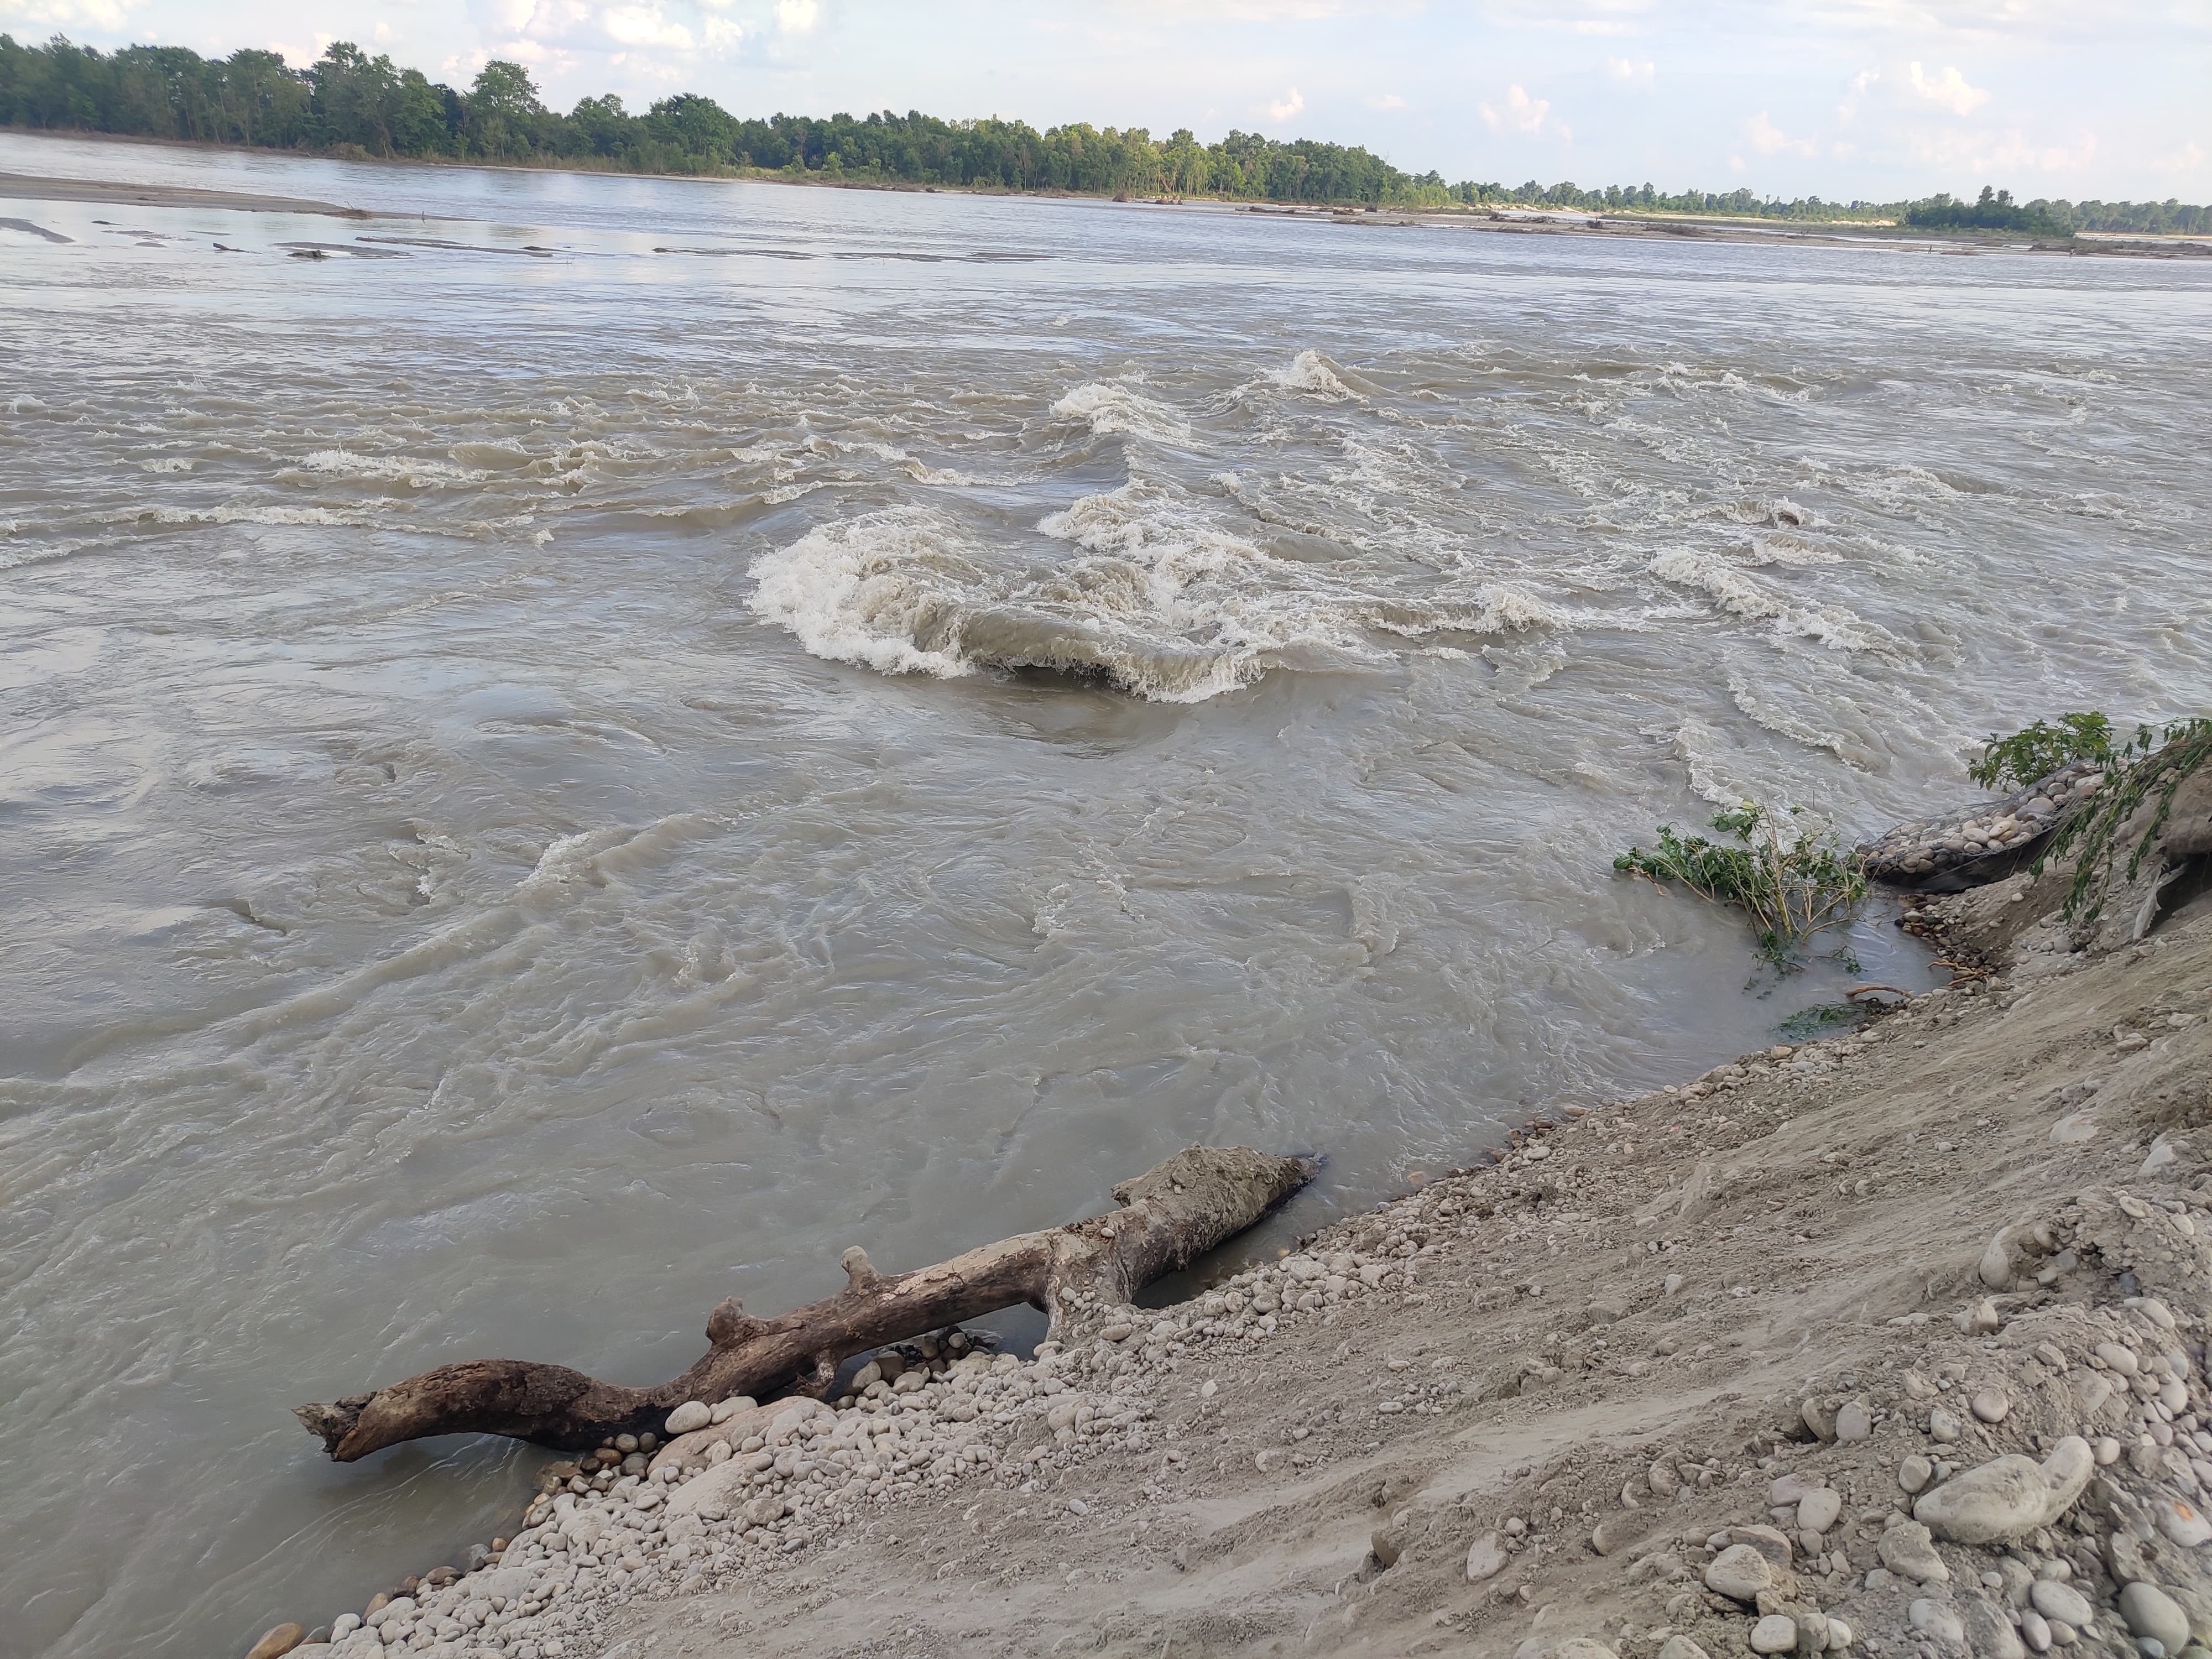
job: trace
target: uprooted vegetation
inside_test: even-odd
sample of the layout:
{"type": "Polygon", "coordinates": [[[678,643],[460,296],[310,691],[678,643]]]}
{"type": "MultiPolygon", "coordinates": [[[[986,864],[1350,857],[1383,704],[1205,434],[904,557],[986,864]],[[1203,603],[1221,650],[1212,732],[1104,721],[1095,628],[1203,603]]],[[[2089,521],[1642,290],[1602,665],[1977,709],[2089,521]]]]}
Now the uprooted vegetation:
{"type": "Polygon", "coordinates": [[[1868,893],[1867,878],[1841,849],[1833,831],[1799,809],[1790,809],[1788,823],[1760,804],[1747,802],[1714,815],[1709,825],[1734,837],[1736,846],[1679,834],[1670,825],[1661,825],[1657,848],[1649,851],[1634,846],[1613,860],[1616,872],[1645,878],[1662,888],[1678,883],[1710,902],[1734,905],[1747,913],[1762,957],[1784,972],[1799,967],[1807,947],[1820,934],[1850,923],[1868,893]]]}

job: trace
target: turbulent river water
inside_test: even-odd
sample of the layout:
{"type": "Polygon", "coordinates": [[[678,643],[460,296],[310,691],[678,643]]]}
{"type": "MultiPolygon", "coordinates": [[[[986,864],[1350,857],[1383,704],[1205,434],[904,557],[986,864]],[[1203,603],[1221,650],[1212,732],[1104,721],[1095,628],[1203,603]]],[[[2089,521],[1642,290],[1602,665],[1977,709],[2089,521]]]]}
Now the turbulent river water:
{"type": "MultiPolygon", "coordinates": [[[[319,1622],[510,1520],[537,1460],[500,1442],[432,1443],[333,1468],[286,1409],[469,1354],[537,1356],[639,1382],[679,1370],[723,1294],[768,1311],[831,1290],[846,1243],[897,1267],[1094,1207],[1110,1182],[1197,1139],[1321,1150],[1330,1165],[1263,1244],[1490,1144],[1530,1104],[1653,1085],[1758,1043],[1842,982],[1837,968],[1761,980],[1734,920],[1609,872],[1616,849],[1745,795],[1815,808],[1853,834],[1960,799],[1973,738],[2066,708],[2164,716],[2212,702],[2212,580],[2204,463],[2212,273],[2183,262],[1577,240],[1121,205],[392,167],[0,137],[0,167],[332,199],[376,218],[0,200],[0,1410],[14,1472],[0,1513],[0,1599],[11,1654],[200,1657],[291,1615],[319,1622]]],[[[1875,978],[1929,981],[1877,913],[1855,944],[1875,978]]]]}

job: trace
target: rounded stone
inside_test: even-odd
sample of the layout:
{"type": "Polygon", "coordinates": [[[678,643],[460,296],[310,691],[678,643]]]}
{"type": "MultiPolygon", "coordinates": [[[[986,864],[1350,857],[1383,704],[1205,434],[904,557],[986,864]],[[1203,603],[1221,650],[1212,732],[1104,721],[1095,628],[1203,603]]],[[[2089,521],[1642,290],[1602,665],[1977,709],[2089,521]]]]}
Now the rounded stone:
{"type": "Polygon", "coordinates": [[[1703,1580],[1708,1589],[1745,1604],[1754,1603],[1759,1595],[1774,1585],[1774,1571],[1765,1555],[1749,1544],[1738,1543],[1728,1546],[1707,1565],[1703,1580]]]}
{"type": "Polygon", "coordinates": [[[712,1407],[696,1400],[683,1402],[669,1414],[665,1423],[666,1433],[672,1437],[709,1426],[713,1417],[712,1407]]]}
{"type": "Polygon", "coordinates": [[[2089,1624],[2094,1617],[2094,1607],[2085,1596],[2069,1584],[2053,1579],[2038,1579],[2031,1585],[2030,1598],[2034,1609],[2050,1621],[2064,1623],[2078,1629],[2089,1624]]]}
{"type": "Polygon", "coordinates": [[[2177,1653],[2190,1642],[2191,1625],[2186,1613],[2163,1590],[2152,1583],[2139,1581],[2127,1584],[2118,1594],[2118,1609],[2131,1633],[2161,1643],[2167,1653],[2177,1653]]]}
{"type": "Polygon", "coordinates": [[[1773,1613],[1761,1617],[1753,1626],[1749,1638],[1752,1651],[1760,1654],[1774,1654],[1794,1650],[1796,1645],[1797,1631],[1796,1620],[1785,1613],[1773,1613]]]}
{"type": "Polygon", "coordinates": [[[1933,1477],[1933,1466],[1929,1459],[1919,1454],[1910,1454],[1900,1463],[1898,1479],[1899,1486],[1909,1494],[1917,1494],[1926,1487],[1933,1477]]]}
{"type": "Polygon", "coordinates": [[[2004,1394],[1996,1389],[1985,1389],[1975,1393],[1970,1403],[1970,1407],[1975,1418],[1982,1422],[1993,1425],[2002,1422],[2009,1413],[2009,1401],[2004,1394]]]}
{"type": "Polygon", "coordinates": [[[1968,1650],[1975,1659],[2025,1659],[2025,1649],[2020,1637],[2009,1620],[1987,1600],[1976,1596],[1967,1601],[1961,1610],[1968,1650]]]}
{"type": "Polygon", "coordinates": [[[2212,1522],[2197,1509],[2183,1499],[2162,1496],[2154,1501],[2151,1506],[2159,1528],[2172,1543],[2185,1548],[2193,1548],[2212,1540],[2212,1522]]]}
{"type": "Polygon", "coordinates": [[[1876,1553],[1883,1565],[1894,1573],[1920,1583],[1947,1583],[1951,1574],[1934,1547],[1928,1526],[1899,1518],[1889,1523],[1877,1541],[1876,1553]]]}
{"type": "Polygon", "coordinates": [[[1936,1641],[1961,1645],[1965,1639],[1965,1626],[1958,1613],[1947,1603],[1927,1596],[1912,1601],[1908,1608],[1908,1621],[1913,1630],[1936,1641]]]}
{"type": "Polygon", "coordinates": [[[273,1627],[265,1632],[247,1652],[246,1659],[281,1659],[281,1656],[289,1654],[303,1643],[307,1635],[306,1627],[298,1622],[288,1622],[273,1627]]]}
{"type": "Polygon", "coordinates": [[[1491,1530],[1478,1538],[1471,1547],[1466,1561],[1466,1576],[1469,1583],[1481,1583],[1495,1577],[1504,1569],[1510,1558],[1498,1533],[1491,1530]]]}
{"type": "Polygon", "coordinates": [[[1841,1494],[1832,1488],[1818,1488],[1808,1493],[1798,1502],[1797,1523],[1801,1528],[1814,1533],[1825,1533],[1835,1523],[1840,1514],[1842,1504],[1841,1494]]]}

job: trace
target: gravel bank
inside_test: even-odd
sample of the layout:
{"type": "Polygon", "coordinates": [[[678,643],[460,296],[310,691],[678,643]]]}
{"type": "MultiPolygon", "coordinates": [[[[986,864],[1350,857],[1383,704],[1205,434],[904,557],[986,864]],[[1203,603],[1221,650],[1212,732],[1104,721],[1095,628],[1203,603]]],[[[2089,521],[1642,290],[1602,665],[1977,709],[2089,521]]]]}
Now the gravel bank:
{"type": "Polygon", "coordinates": [[[1165,1310],[1084,1307],[1029,1361],[931,1340],[884,1354],[837,1402],[684,1408],[674,1438],[591,1473],[555,1464],[518,1535],[477,1570],[337,1621],[313,1657],[648,1655],[1432,1654],[1644,1659],[1776,1652],[2018,1659],[2028,1651],[2203,1659],[2212,1638],[2212,1406],[2203,1372],[2212,1269],[2212,916],[2182,915],[2141,945],[2106,958],[2014,947],[2056,890],[2018,878],[1950,900],[1939,917],[2002,972],[1920,998],[1859,1034],[1746,1056],[1685,1086],[1623,1102],[1565,1101],[1485,1168],[1450,1175],[1165,1310]]]}

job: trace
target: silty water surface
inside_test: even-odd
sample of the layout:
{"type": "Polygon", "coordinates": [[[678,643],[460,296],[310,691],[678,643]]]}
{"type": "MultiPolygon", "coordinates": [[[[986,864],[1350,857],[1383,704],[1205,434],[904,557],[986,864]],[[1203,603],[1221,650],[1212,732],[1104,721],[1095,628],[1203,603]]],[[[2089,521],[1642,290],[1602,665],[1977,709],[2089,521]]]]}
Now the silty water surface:
{"type": "MultiPolygon", "coordinates": [[[[1853,832],[1958,800],[1972,739],[2056,709],[2201,710],[2212,690],[2202,370],[2212,276],[2197,264],[1397,230],[1163,208],[371,167],[0,137],[0,167],[317,197],[391,215],[369,221],[28,201],[0,209],[71,241],[0,229],[0,1399],[11,1456],[0,1567],[12,1652],[193,1656],[237,1650],[279,1617],[321,1621],[511,1520],[538,1457],[493,1442],[435,1442],[333,1468],[287,1411],[466,1354],[540,1356],[638,1382],[679,1370],[722,1294],[769,1311],[831,1290],[845,1243],[899,1267],[1094,1207],[1110,1182],[1197,1139],[1325,1151],[1330,1168],[1263,1244],[1482,1147],[1531,1104],[1654,1085],[1757,1044],[1842,981],[1820,968],[1772,992],[1732,919],[1609,873],[1616,849],[1745,794],[1819,809],[1853,832]],[[292,259],[290,241],[392,255],[292,259]]],[[[1876,917],[1856,943],[1876,978],[1928,980],[1876,917]]]]}

